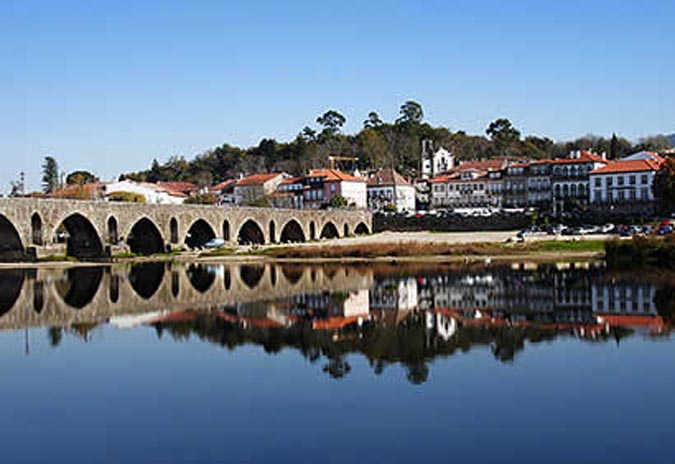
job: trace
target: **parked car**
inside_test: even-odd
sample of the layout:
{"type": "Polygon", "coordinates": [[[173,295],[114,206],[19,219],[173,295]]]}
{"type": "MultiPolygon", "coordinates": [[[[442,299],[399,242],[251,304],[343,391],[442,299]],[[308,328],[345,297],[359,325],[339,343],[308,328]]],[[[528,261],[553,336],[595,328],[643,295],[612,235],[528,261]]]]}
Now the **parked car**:
{"type": "Polygon", "coordinates": [[[226,241],[222,238],[214,238],[206,242],[203,246],[204,248],[211,249],[221,248],[225,245],[226,241]]]}

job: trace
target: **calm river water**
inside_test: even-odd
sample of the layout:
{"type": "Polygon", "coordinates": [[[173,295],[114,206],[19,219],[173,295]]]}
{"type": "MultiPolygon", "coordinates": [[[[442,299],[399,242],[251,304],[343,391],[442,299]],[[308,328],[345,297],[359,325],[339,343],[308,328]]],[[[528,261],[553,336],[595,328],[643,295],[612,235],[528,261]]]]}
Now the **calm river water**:
{"type": "Polygon", "coordinates": [[[3,462],[424,462],[675,463],[675,343],[671,334],[675,305],[675,275],[611,272],[596,264],[464,266],[427,265],[170,265],[153,263],[128,267],[52,270],[0,271],[0,423],[3,462]]]}

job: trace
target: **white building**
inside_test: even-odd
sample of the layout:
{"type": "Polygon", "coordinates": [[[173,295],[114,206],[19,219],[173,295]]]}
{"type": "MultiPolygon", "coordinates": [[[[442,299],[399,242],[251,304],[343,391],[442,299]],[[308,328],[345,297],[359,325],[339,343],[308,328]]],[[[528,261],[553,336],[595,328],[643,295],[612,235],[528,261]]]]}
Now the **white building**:
{"type": "Polygon", "coordinates": [[[638,159],[626,161],[622,160],[613,162],[590,172],[590,201],[594,204],[602,203],[617,204],[622,204],[638,202],[652,202],[654,198],[652,188],[655,176],[660,167],[660,163],[650,158],[638,159]]]}
{"type": "Polygon", "coordinates": [[[455,165],[454,161],[454,157],[451,152],[441,147],[434,151],[433,148],[433,142],[430,140],[422,140],[422,163],[421,170],[423,178],[427,178],[434,177],[453,169],[455,165]]]}
{"type": "Polygon", "coordinates": [[[553,208],[554,215],[566,210],[566,203],[571,202],[576,202],[581,205],[586,205],[589,201],[589,176],[590,172],[603,166],[608,163],[604,156],[597,155],[586,151],[575,151],[570,154],[569,158],[565,159],[556,159],[551,161],[551,185],[553,208]]]}
{"type": "Polygon", "coordinates": [[[378,170],[367,182],[367,187],[368,207],[373,210],[381,210],[388,205],[394,205],[397,211],[414,211],[416,191],[414,186],[410,184],[407,180],[393,169],[378,170]]]}
{"type": "Polygon", "coordinates": [[[106,185],[104,194],[107,200],[114,200],[121,197],[115,194],[130,194],[142,196],[147,204],[182,204],[188,196],[179,191],[168,188],[157,184],[127,180],[123,180],[118,182],[114,182],[106,185]]]}
{"type": "Polygon", "coordinates": [[[254,203],[263,199],[274,192],[282,181],[288,176],[282,173],[264,173],[262,174],[254,174],[239,180],[234,186],[234,199],[236,204],[245,204],[254,203]]]}

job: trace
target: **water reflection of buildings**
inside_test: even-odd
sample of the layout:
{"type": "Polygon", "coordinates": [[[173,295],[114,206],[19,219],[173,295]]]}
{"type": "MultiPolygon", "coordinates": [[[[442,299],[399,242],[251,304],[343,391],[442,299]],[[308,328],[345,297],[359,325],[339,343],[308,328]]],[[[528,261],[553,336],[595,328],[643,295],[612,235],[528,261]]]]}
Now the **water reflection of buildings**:
{"type": "Polygon", "coordinates": [[[499,360],[511,360],[527,341],[569,336],[590,340],[620,339],[630,331],[652,335],[668,333],[675,300],[673,287],[623,274],[611,275],[600,266],[541,266],[437,267],[410,270],[387,267],[358,268],[286,265],[194,266],[174,267],[154,264],[123,270],[86,268],[57,271],[0,272],[0,328],[12,330],[38,326],[52,326],[87,336],[96,325],[107,322],[121,329],[149,325],[183,338],[186,333],[196,332],[203,339],[222,344],[256,343],[266,347],[294,346],[311,358],[320,353],[331,357],[330,374],[345,375],[349,368],[342,356],[353,351],[364,353],[375,366],[399,362],[409,367],[414,378],[421,378],[429,359],[478,346],[489,347],[499,360]]]}

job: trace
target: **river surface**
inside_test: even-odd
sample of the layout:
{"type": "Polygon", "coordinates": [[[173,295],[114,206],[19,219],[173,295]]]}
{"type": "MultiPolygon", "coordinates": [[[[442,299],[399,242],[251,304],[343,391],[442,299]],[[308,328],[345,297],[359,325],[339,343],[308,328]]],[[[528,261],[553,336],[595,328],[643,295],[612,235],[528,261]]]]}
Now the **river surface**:
{"type": "Polygon", "coordinates": [[[491,266],[421,265],[174,265],[155,263],[126,267],[0,271],[0,425],[3,462],[420,462],[675,463],[675,343],[671,334],[675,305],[675,275],[608,271],[599,264],[520,264],[491,266]]]}

